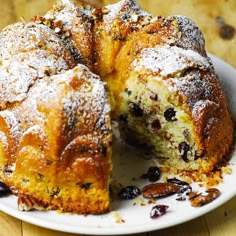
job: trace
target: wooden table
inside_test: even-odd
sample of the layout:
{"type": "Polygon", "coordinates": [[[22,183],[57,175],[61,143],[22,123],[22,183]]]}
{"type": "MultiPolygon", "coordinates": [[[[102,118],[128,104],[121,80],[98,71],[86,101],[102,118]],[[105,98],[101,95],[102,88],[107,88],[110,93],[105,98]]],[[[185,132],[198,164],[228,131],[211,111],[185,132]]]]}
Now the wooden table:
{"type": "MultiPolygon", "coordinates": [[[[218,36],[217,27],[215,23],[215,20],[217,16],[223,17],[227,23],[236,28],[236,19],[235,15],[236,5],[236,0],[230,0],[226,1],[222,0],[213,1],[180,0],[173,1],[167,0],[140,0],[139,3],[147,10],[157,15],[171,13],[188,15],[198,24],[205,34],[207,47],[207,50],[225,60],[232,65],[236,67],[236,36],[230,40],[224,40],[218,36]]],[[[232,236],[236,235],[236,197],[233,198],[220,207],[203,216],[183,224],[166,229],[147,233],[137,234],[141,236],[157,236],[161,235],[170,236],[228,236],[232,236]]],[[[24,0],[0,0],[1,11],[0,14],[0,28],[1,28],[8,24],[19,20],[19,16],[22,16],[27,19],[31,17],[33,14],[42,13],[52,4],[54,0],[36,0],[32,1],[24,0]]],[[[75,235],[73,234],[59,232],[32,225],[12,217],[0,211],[0,236],[39,236],[43,235],[48,236],[64,236],[75,235]]],[[[117,1],[104,1],[105,3],[116,2],[117,1]]]]}

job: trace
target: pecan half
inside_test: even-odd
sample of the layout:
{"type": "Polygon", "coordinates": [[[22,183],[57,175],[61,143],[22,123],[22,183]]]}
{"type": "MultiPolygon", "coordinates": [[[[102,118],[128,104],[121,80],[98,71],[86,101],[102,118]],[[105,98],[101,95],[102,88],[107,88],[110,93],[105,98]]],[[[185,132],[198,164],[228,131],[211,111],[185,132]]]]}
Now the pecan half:
{"type": "Polygon", "coordinates": [[[21,193],[19,194],[18,195],[18,209],[22,211],[28,211],[36,209],[37,210],[44,210],[48,208],[48,205],[37,199],[31,196],[21,193]]]}
{"type": "Polygon", "coordinates": [[[180,188],[179,186],[171,183],[154,183],[156,184],[151,184],[146,186],[142,189],[142,193],[144,198],[155,198],[168,196],[170,195],[178,192],[180,188]]]}
{"type": "Polygon", "coordinates": [[[220,191],[218,189],[214,188],[209,188],[211,189],[206,190],[206,192],[193,195],[189,197],[190,202],[191,200],[191,205],[194,207],[199,207],[209,203],[216,199],[220,194],[220,191]]]}

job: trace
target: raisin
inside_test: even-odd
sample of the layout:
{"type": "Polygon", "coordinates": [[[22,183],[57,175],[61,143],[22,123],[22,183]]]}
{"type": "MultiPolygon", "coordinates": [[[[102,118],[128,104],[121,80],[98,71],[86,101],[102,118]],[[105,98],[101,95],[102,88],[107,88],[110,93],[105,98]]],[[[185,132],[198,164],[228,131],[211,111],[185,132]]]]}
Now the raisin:
{"type": "Polygon", "coordinates": [[[150,214],[150,217],[153,219],[159,218],[158,217],[163,215],[166,214],[167,210],[169,207],[170,206],[164,205],[154,205],[156,206],[152,207],[150,214]]]}
{"type": "Polygon", "coordinates": [[[134,186],[128,186],[122,189],[121,190],[118,195],[119,195],[120,198],[126,200],[130,200],[135,198],[141,194],[141,190],[138,187],[134,186]]]}
{"type": "Polygon", "coordinates": [[[47,190],[46,190],[50,197],[57,197],[59,194],[61,190],[60,191],[60,187],[56,186],[58,187],[54,187],[51,189],[47,188],[47,190]]]}
{"type": "Polygon", "coordinates": [[[146,171],[148,172],[144,174],[143,173],[142,178],[148,179],[150,182],[154,182],[158,180],[159,180],[161,175],[160,170],[157,166],[152,166],[146,171]]]}
{"type": "Polygon", "coordinates": [[[87,190],[91,187],[92,183],[83,183],[85,184],[81,184],[80,187],[83,189],[87,190]]]}
{"type": "Polygon", "coordinates": [[[174,108],[169,108],[164,112],[164,116],[165,118],[168,122],[172,122],[177,121],[177,118],[175,117],[176,115],[176,110],[175,112],[174,108]]]}
{"type": "Polygon", "coordinates": [[[125,91],[128,95],[129,97],[132,93],[132,91],[127,88],[126,87],[125,91]]]}
{"type": "Polygon", "coordinates": [[[151,91],[150,94],[150,96],[149,96],[151,100],[156,101],[158,101],[158,95],[155,93],[151,91]]]}
{"type": "Polygon", "coordinates": [[[4,183],[0,181],[0,197],[4,197],[10,194],[11,192],[10,188],[4,183]]]}
{"type": "Polygon", "coordinates": [[[136,104],[132,102],[130,103],[129,104],[130,111],[134,116],[139,117],[143,116],[143,110],[136,104]]]}
{"type": "Polygon", "coordinates": [[[152,128],[158,131],[159,130],[161,129],[161,124],[159,120],[157,119],[153,121],[152,124],[152,128]]]}
{"type": "Polygon", "coordinates": [[[185,162],[188,162],[189,161],[187,157],[188,157],[188,151],[190,150],[190,146],[185,142],[181,142],[178,147],[180,154],[182,158],[185,162]]]}

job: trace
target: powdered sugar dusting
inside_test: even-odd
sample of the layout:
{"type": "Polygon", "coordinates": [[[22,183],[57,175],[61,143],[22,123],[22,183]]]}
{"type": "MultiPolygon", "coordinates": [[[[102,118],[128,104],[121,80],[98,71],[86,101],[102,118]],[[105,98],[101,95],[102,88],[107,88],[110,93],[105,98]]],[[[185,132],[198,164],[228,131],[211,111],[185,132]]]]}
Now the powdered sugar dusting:
{"type": "Polygon", "coordinates": [[[203,57],[198,53],[191,50],[185,50],[176,46],[172,46],[166,45],[167,46],[153,48],[143,49],[141,53],[141,58],[134,61],[133,66],[135,70],[140,70],[142,67],[151,71],[154,73],[160,73],[160,75],[165,77],[173,75],[178,75],[183,73],[186,69],[191,68],[199,68],[205,70],[209,68],[209,64],[206,58],[203,57]]]}
{"type": "Polygon", "coordinates": [[[17,54],[10,59],[2,61],[2,66],[0,69],[0,76],[1,74],[0,83],[0,106],[4,108],[4,104],[10,102],[10,103],[23,100],[25,98],[30,86],[38,79],[48,75],[52,75],[68,69],[70,68],[66,61],[62,58],[56,56],[44,50],[34,50],[34,51],[22,53],[17,54]]]}
{"type": "Polygon", "coordinates": [[[5,123],[7,127],[9,134],[12,137],[10,138],[17,139],[19,137],[18,122],[17,118],[15,116],[12,112],[8,110],[3,110],[5,111],[0,111],[0,117],[5,120],[5,123]]]}
{"type": "Polygon", "coordinates": [[[11,130],[11,134],[17,139],[16,146],[18,142],[28,135],[33,135],[44,142],[45,148],[51,146],[48,150],[51,156],[58,155],[53,148],[58,139],[63,139],[61,146],[61,153],[65,147],[75,139],[80,136],[87,134],[96,139],[106,138],[110,131],[110,110],[104,85],[102,81],[97,76],[93,74],[83,65],[79,65],[72,70],[69,70],[64,73],[36,80],[27,93],[25,99],[20,103],[13,104],[13,105],[0,113],[0,116],[9,124],[7,128],[11,130]],[[48,128],[48,121],[53,119],[55,113],[58,119],[54,124],[56,126],[48,128]],[[53,135],[53,140],[47,135],[53,135]],[[58,123],[59,119],[62,123],[58,123]],[[57,125],[60,125],[57,130],[57,125]]]}
{"type": "Polygon", "coordinates": [[[151,15],[141,9],[135,0],[122,0],[118,2],[118,3],[106,6],[106,7],[108,10],[108,14],[104,14],[103,18],[105,23],[105,27],[107,31],[110,31],[111,28],[116,19],[123,21],[129,22],[136,21],[137,17],[144,16],[151,16],[151,15]]]}
{"type": "Polygon", "coordinates": [[[200,100],[196,102],[193,108],[192,113],[193,117],[198,117],[199,115],[199,113],[206,111],[208,108],[209,107],[213,105],[216,105],[216,103],[214,103],[214,102],[207,99],[208,100],[200,100]]]}
{"type": "Polygon", "coordinates": [[[0,34],[0,61],[1,65],[0,72],[0,107],[4,108],[6,104],[18,101],[21,101],[26,98],[27,92],[34,82],[35,80],[67,70],[75,66],[74,60],[67,49],[64,46],[61,41],[48,27],[31,22],[27,23],[20,22],[6,27],[0,34]]]}
{"type": "Polygon", "coordinates": [[[144,49],[135,61],[133,62],[132,67],[139,73],[151,74],[157,80],[161,81],[170,90],[177,93],[180,93],[186,97],[191,109],[194,111],[198,108],[200,103],[205,104],[207,99],[213,103],[218,104],[218,102],[221,98],[215,96],[216,92],[218,92],[217,78],[212,70],[212,67],[207,58],[203,57],[199,54],[191,50],[187,50],[174,46],[164,46],[160,48],[154,48],[144,49]]]}
{"type": "Polygon", "coordinates": [[[180,34],[180,38],[177,43],[177,46],[181,47],[185,49],[190,49],[199,53],[204,56],[206,56],[205,47],[205,42],[204,37],[201,31],[192,20],[185,16],[178,15],[176,16],[171,16],[167,18],[170,18],[175,19],[177,22],[180,34]]]}
{"type": "Polygon", "coordinates": [[[68,60],[68,63],[73,60],[69,53],[66,50],[63,44],[59,38],[55,35],[51,29],[43,25],[37,24],[33,22],[26,23],[20,22],[9,26],[3,29],[3,30],[0,34],[0,60],[8,59],[17,54],[23,52],[27,52],[38,49],[42,49],[47,50],[59,57],[63,57],[68,60]]]}

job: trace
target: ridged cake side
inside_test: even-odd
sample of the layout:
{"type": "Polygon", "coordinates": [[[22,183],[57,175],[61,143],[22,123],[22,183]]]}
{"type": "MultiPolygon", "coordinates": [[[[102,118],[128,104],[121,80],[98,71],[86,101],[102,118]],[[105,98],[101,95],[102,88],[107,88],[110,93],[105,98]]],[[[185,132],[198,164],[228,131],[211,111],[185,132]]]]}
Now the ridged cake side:
{"type": "Polygon", "coordinates": [[[28,23],[18,23],[7,27],[0,34],[0,48],[1,62],[0,73],[1,77],[0,106],[0,180],[4,182],[18,195],[18,205],[21,210],[42,209],[54,209],[65,212],[73,212],[81,214],[91,213],[96,214],[109,211],[110,202],[109,197],[109,188],[111,165],[111,139],[110,108],[107,97],[104,84],[99,77],[92,73],[84,65],[77,65],[69,49],[65,47],[61,39],[48,27],[44,25],[32,22],[28,23]]]}
{"type": "Polygon", "coordinates": [[[103,213],[109,211],[109,181],[111,166],[111,140],[110,111],[103,83],[85,67],[81,65],[67,72],[38,80],[34,83],[29,91],[25,100],[20,103],[15,104],[0,112],[1,141],[1,179],[17,193],[20,210],[41,209],[56,209],[64,212],[87,213],[103,213]],[[14,138],[14,145],[11,145],[14,138]]]}

